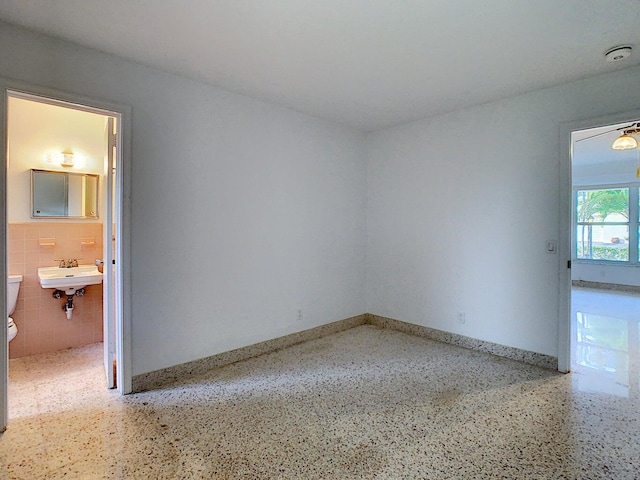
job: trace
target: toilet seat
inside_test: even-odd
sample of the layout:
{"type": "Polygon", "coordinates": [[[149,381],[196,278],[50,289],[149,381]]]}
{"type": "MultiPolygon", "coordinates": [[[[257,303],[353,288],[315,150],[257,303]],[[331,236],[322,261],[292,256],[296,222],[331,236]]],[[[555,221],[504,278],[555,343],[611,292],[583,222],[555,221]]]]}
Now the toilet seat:
{"type": "Polygon", "coordinates": [[[11,341],[16,335],[18,330],[11,317],[10,316],[14,311],[16,307],[20,285],[23,279],[22,275],[9,275],[7,281],[7,308],[6,312],[7,316],[8,341],[11,341]]]}
{"type": "Polygon", "coordinates": [[[8,342],[10,342],[17,334],[18,329],[17,328],[12,318],[8,316],[8,330],[7,335],[8,342]]]}

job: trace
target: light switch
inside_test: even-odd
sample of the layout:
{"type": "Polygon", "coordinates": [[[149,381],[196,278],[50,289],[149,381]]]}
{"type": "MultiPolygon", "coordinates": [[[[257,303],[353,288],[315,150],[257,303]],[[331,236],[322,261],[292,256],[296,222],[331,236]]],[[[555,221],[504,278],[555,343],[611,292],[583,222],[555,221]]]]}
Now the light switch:
{"type": "Polygon", "coordinates": [[[554,240],[547,240],[546,243],[546,252],[550,254],[555,254],[557,250],[557,242],[554,240]]]}

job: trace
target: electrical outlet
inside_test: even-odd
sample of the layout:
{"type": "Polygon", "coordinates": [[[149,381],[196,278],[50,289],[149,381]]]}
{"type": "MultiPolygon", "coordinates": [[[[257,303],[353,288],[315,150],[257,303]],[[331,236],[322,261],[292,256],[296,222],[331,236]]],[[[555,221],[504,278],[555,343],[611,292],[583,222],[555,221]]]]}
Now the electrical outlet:
{"type": "Polygon", "coordinates": [[[303,320],[303,313],[301,309],[300,308],[297,312],[297,321],[300,322],[303,320]]]}
{"type": "Polygon", "coordinates": [[[458,323],[460,324],[464,324],[466,321],[466,313],[463,311],[459,311],[458,314],[458,323]]]}

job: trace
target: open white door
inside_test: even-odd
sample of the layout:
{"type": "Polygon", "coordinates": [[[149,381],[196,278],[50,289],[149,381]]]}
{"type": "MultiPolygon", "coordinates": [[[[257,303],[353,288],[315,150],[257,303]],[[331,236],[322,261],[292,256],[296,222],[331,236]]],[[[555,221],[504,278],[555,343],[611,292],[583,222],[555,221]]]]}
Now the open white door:
{"type": "Polygon", "coordinates": [[[117,280],[115,260],[115,243],[117,223],[116,180],[116,123],[114,118],[108,116],[105,134],[107,149],[105,165],[106,173],[106,195],[102,198],[106,198],[105,213],[103,251],[103,326],[104,362],[108,388],[116,388],[116,319],[117,311],[116,306],[117,280]]]}
{"type": "MultiPolygon", "coordinates": [[[[5,125],[4,131],[0,137],[0,152],[5,152],[0,154],[2,165],[0,169],[0,200],[2,200],[2,205],[0,206],[0,256],[3,266],[0,270],[2,278],[0,278],[0,311],[7,312],[7,307],[6,303],[7,275],[6,228],[1,227],[5,225],[7,220],[6,203],[6,156],[7,148],[6,141],[7,133],[6,128],[7,120],[7,100],[6,91],[2,91],[0,98],[0,121],[5,125]]],[[[0,329],[0,433],[4,432],[6,428],[8,419],[8,358],[7,327],[0,329]]]]}

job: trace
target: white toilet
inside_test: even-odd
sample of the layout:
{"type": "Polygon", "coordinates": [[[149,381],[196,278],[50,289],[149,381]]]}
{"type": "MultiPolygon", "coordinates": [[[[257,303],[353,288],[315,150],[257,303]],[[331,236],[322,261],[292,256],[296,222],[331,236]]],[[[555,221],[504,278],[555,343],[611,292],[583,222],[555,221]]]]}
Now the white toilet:
{"type": "Polygon", "coordinates": [[[20,284],[23,278],[21,275],[9,275],[7,285],[7,306],[8,328],[8,341],[10,342],[17,334],[18,330],[10,316],[14,311],[16,306],[20,284]]]}

